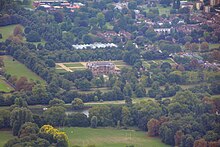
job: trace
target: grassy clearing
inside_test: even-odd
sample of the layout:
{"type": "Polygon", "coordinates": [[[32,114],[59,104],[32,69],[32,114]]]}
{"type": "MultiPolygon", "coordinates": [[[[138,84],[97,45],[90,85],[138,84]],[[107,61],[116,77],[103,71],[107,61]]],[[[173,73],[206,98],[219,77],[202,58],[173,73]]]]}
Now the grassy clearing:
{"type": "Polygon", "coordinates": [[[30,0],[28,4],[23,6],[27,7],[25,8],[29,8],[33,9],[34,8],[33,4],[34,0],[30,0]]]}
{"type": "MultiPolygon", "coordinates": [[[[1,33],[3,37],[4,38],[0,39],[0,43],[2,41],[6,41],[4,40],[8,39],[9,36],[13,35],[13,31],[16,26],[16,23],[15,25],[11,25],[0,27],[0,33],[1,33]]],[[[29,42],[32,43],[37,46],[39,43],[42,43],[40,44],[45,45],[46,42],[43,40],[41,42],[29,42]]],[[[25,36],[23,42],[27,42],[25,36]]],[[[24,29],[24,27],[22,26],[23,31],[24,29]]]]}
{"type": "Polygon", "coordinates": [[[0,92],[10,92],[14,90],[15,89],[8,84],[2,79],[0,77],[0,92]]]}
{"type": "Polygon", "coordinates": [[[220,44],[209,44],[209,48],[211,49],[215,48],[219,48],[220,46],[220,44]]]}
{"type": "Polygon", "coordinates": [[[164,7],[160,5],[156,7],[159,9],[159,14],[162,15],[164,14],[168,16],[169,14],[170,16],[170,13],[171,7],[164,7]]]}
{"type": "Polygon", "coordinates": [[[0,131],[0,146],[3,147],[4,145],[9,139],[13,138],[13,136],[11,131],[0,131]]]}
{"type": "Polygon", "coordinates": [[[216,99],[220,99],[220,95],[212,95],[211,98],[216,99]]]}
{"type": "Polygon", "coordinates": [[[109,23],[108,21],[105,25],[108,30],[113,30],[113,28],[114,26],[109,23]]]}
{"type": "Polygon", "coordinates": [[[80,63],[77,62],[75,63],[63,64],[67,67],[85,67],[80,63]]]}
{"type": "Polygon", "coordinates": [[[164,144],[157,138],[148,137],[145,132],[130,130],[118,130],[111,128],[100,128],[96,129],[88,128],[74,128],[70,127],[72,128],[62,128],[62,130],[66,132],[69,138],[70,144],[73,145],[79,145],[85,147],[85,146],[90,144],[94,144],[98,147],[124,147],[127,145],[133,145],[136,147],[145,147],[146,145],[149,147],[167,147],[169,146],[164,144]]]}
{"type": "Polygon", "coordinates": [[[152,7],[150,8],[146,6],[144,9],[145,12],[149,13],[149,10],[152,9],[158,9],[159,11],[159,15],[161,15],[165,14],[166,16],[170,15],[170,13],[171,7],[164,7],[161,5],[157,5],[157,7],[152,7]]]}
{"type": "Polygon", "coordinates": [[[13,31],[16,25],[10,25],[6,26],[0,27],[0,33],[1,33],[3,37],[4,38],[0,39],[0,41],[4,41],[11,35],[13,35],[13,31]]]}
{"type": "Polygon", "coordinates": [[[17,76],[18,78],[22,77],[22,76],[27,78],[28,80],[41,81],[39,82],[44,83],[46,82],[37,75],[29,69],[24,65],[16,60],[12,60],[14,59],[10,56],[3,56],[4,60],[5,67],[4,67],[7,74],[9,74],[13,76],[17,76]]]}

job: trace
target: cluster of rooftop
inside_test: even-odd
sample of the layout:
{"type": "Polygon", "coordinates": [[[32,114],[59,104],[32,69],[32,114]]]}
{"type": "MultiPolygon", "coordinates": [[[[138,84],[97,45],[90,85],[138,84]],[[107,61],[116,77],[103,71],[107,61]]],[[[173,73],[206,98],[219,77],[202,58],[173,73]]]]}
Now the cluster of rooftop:
{"type": "Polygon", "coordinates": [[[33,6],[37,8],[40,7],[44,7],[46,10],[51,11],[59,9],[61,9],[65,8],[70,9],[71,12],[74,12],[75,9],[79,9],[81,7],[85,5],[81,3],[69,3],[68,1],[64,0],[37,0],[33,2],[33,6]]]}

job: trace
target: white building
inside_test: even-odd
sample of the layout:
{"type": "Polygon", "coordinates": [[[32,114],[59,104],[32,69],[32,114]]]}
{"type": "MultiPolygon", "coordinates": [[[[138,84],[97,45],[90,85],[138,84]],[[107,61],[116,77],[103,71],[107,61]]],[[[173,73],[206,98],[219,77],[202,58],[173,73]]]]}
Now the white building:
{"type": "Polygon", "coordinates": [[[153,30],[155,31],[155,32],[159,34],[170,34],[171,32],[171,28],[157,28],[153,30]]]}
{"type": "Polygon", "coordinates": [[[104,48],[112,48],[116,47],[114,48],[118,47],[116,44],[112,43],[95,43],[93,44],[79,44],[73,45],[71,46],[75,49],[89,49],[104,48]]]}

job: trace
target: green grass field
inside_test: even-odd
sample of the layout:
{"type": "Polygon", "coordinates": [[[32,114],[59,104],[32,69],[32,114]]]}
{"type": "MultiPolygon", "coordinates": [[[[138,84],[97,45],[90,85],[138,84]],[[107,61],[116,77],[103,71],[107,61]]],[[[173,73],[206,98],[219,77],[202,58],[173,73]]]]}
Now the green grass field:
{"type": "Polygon", "coordinates": [[[119,130],[111,128],[100,128],[96,129],[88,128],[62,128],[61,130],[66,132],[69,138],[70,144],[71,145],[79,145],[83,147],[90,144],[96,145],[96,147],[124,147],[127,145],[133,145],[136,147],[146,147],[146,145],[149,147],[168,147],[168,145],[163,144],[160,140],[159,138],[154,138],[146,136],[146,132],[130,130],[119,130]]]}
{"type": "Polygon", "coordinates": [[[148,8],[147,5],[144,9],[144,11],[148,13],[150,9],[158,9],[159,11],[159,15],[161,15],[165,14],[167,17],[170,13],[171,7],[164,7],[161,5],[157,5],[157,7],[148,8]]]}
{"type": "Polygon", "coordinates": [[[8,84],[2,79],[0,77],[0,92],[10,92],[14,90],[15,89],[8,84]]]}
{"type": "MultiPolygon", "coordinates": [[[[0,27],[0,33],[1,33],[3,37],[4,38],[0,39],[0,43],[2,41],[4,41],[11,35],[13,35],[13,31],[16,25],[10,25],[6,26],[0,27]]],[[[30,42],[32,43],[36,45],[36,46],[40,43],[43,45],[45,45],[46,42],[43,40],[40,42],[30,42]]],[[[25,36],[23,42],[27,42],[25,36]]],[[[23,29],[25,28],[23,27],[22,27],[23,29]]]]}
{"type": "Polygon", "coordinates": [[[1,33],[3,37],[4,38],[0,39],[0,41],[4,41],[11,35],[13,35],[13,31],[16,25],[10,25],[6,26],[0,27],[0,33],[1,33]]]}
{"type": "Polygon", "coordinates": [[[75,62],[77,63],[63,64],[67,67],[84,67],[81,63],[75,62]]]}
{"type": "Polygon", "coordinates": [[[6,73],[7,73],[13,76],[17,76],[19,78],[23,76],[27,78],[28,80],[41,81],[39,82],[44,83],[46,82],[37,75],[29,69],[24,65],[16,60],[13,61],[13,58],[10,56],[3,56],[4,60],[4,62],[5,68],[4,66],[6,73]]]}
{"type": "MultiPolygon", "coordinates": [[[[128,130],[119,130],[112,128],[99,128],[95,129],[89,128],[71,128],[73,127],[69,128],[65,127],[67,128],[63,128],[59,129],[67,133],[69,139],[70,145],[70,146],[75,145],[79,145],[83,147],[88,146],[86,145],[93,144],[97,146],[95,147],[124,147],[127,145],[133,145],[136,147],[146,147],[169,147],[169,145],[167,145],[161,142],[159,138],[148,137],[145,132],[140,131],[128,130]]],[[[11,131],[0,131],[0,147],[3,147],[6,142],[10,139],[13,138],[11,131]]]]}
{"type": "Polygon", "coordinates": [[[12,132],[10,131],[0,131],[0,147],[3,147],[6,142],[10,139],[13,138],[12,132]]]}

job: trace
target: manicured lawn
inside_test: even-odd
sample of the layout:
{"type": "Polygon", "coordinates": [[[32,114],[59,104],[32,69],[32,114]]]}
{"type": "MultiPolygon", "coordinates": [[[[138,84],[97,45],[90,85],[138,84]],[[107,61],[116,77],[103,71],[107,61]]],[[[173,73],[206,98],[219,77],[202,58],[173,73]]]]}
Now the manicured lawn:
{"type": "Polygon", "coordinates": [[[13,31],[16,25],[10,25],[6,26],[0,27],[0,33],[1,33],[3,37],[4,38],[0,39],[0,41],[4,41],[11,35],[13,35],[13,31]]]}
{"type": "Polygon", "coordinates": [[[13,61],[13,58],[10,56],[3,56],[4,60],[5,68],[4,66],[6,73],[7,73],[13,76],[17,76],[18,78],[22,77],[22,76],[27,78],[28,80],[32,80],[37,81],[37,80],[43,83],[44,83],[46,82],[37,75],[29,69],[23,64],[19,62],[16,60],[13,61]]]}
{"type": "Polygon", "coordinates": [[[122,65],[126,66],[127,64],[121,60],[116,60],[114,61],[110,61],[112,62],[117,66],[118,65],[122,65]]]}
{"type": "Polygon", "coordinates": [[[146,132],[130,130],[119,130],[112,128],[100,128],[96,129],[88,128],[69,128],[65,127],[67,128],[62,128],[61,130],[66,132],[69,138],[70,144],[71,145],[79,145],[84,147],[85,146],[91,144],[96,145],[96,147],[124,147],[127,145],[133,145],[136,147],[146,147],[146,145],[149,147],[168,147],[168,145],[163,144],[160,140],[159,138],[154,138],[146,136],[146,132]]]}
{"type": "Polygon", "coordinates": [[[114,61],[110,61],[113,62],[116,66],[116,67],[120,69],[125,68],[123,67],[130,68],[131,70],[132,67],[123,61],[121,60],[116,60],[114,61]]]}
{"type": "Polygon", "coordinates": [[[75,62],[77,63],[63,64],[67,67],[84,67],[81,63],[75,62]]]}
{"type": "Polygon", "coordinates": [[[10,139],[13,138],[12,132],[10,131],[0,131],[0,147],[3,147],[6,142],[10,139]]]}
{"type": "Polygon", "coordinates": [[[13,88],[2,79],[0,77],[0,92],[10,92],[15,89],[13,89],[13,88]]]}

